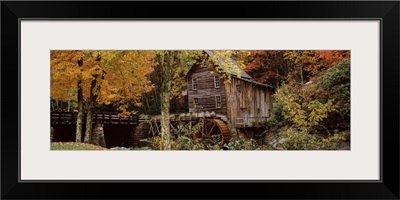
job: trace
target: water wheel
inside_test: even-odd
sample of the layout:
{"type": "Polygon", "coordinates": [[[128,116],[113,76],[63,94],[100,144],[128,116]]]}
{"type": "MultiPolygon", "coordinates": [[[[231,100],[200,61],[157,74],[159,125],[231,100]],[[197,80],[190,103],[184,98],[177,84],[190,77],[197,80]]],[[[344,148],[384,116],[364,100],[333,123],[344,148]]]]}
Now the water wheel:
{"type": "Polygon", "coordinates": [[[227,125],[222,120],[218,119],[206,118],[204,121],[203,125],[200,130],[197,134],[194,135],[195,139],[200,139],[204,140],[213,144],[217,144],[222,147],[224,144],[228,143],[231,138],[229,129],[227,125]]]}

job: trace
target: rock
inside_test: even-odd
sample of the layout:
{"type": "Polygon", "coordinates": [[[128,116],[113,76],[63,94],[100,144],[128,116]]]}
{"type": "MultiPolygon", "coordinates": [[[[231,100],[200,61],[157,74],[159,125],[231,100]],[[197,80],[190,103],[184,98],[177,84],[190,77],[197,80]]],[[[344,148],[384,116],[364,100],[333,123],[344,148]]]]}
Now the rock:
{"type": "Polygon", "coordinates": [[[216,115],[214,111],[213,110],[210,114],[211,117],[215,117],[216,115]]]}
{"type": "Polygon", "coordinates": [[[110,148],[110,150],[131,150],[129,148],[123,147],[112,147],[114,148],[110,148]]]}

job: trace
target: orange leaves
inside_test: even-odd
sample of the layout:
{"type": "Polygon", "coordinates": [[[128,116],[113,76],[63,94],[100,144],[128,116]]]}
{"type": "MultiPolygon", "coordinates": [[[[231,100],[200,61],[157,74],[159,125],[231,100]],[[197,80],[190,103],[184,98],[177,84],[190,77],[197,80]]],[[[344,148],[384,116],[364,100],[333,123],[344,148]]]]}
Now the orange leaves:
{"type": "Polygon", "coordinates": [[[249,73],[255,80],[278,87],[283,82],[289,84],[301,82],[302,78],[306,82],[319,75],[336,64],[340,61],[350,57],[350,51],[342,50],[255,50],[250,52],[249,61],[246,67],[245,71],[249,73]]]}
{"type": "Polygon", "coordinates": [[[340,60],[344,60],[350,57],[350,51],[346,50],[317,50],[316,53],[318,57],[327,68],[330,68],[336,65],[340,60]]]}
{"type": "Polygon", "coordinates": [[[51,97],[64,100],[71,99],[76,99],[77,84],[79,79],[82,81],[83,95],[87,99],[90,94],[90,88],[92,81],[96,79],[96,88],[100,89],[93,92],[98,96],[96,100],[99,103],[110,103],[115,102],[119,104],[126,104],[131,103],[138,105],[142,93],[150,91],[153,87],[147,77],[153,70],[154,62],[154,52],[150,51],[126,51],[76,50],[72,51],[68,50],[53,50],[50,52],[51,66],[51,97]],[[82,60],[82,66],[78,65],[78,60],[82,60]]]}
{"type": "MultiPolygon", "coordinates": [[[[107,62],[106,60],[104,69],[106,73],[105,76],[105,81],[103,83],[99,97],[99,102],[109,103],[110,102],[115,102],[121,104],[125,104],[129,103],[137,106],[141,104],[137,103],[140,100],[142,93],[148,92],[152,89],[152,85],[147,76],[153,71],[154,62],[152,59],[154,56],[152,51],[115,51],[114,54],[108,54],[107,62]]],[[[122,113],[127,109],[120,109],[122,113]]]]}

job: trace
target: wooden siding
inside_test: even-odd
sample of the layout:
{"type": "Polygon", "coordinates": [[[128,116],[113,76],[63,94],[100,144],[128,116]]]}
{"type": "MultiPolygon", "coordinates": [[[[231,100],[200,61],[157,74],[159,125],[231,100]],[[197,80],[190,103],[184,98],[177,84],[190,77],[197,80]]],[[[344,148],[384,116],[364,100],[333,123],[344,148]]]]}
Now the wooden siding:
{"type": "Polygon", "coordinates": [[[228,103],[227,108],[227,115],[231,122],[236,128],[241,126],[246,127],[252,127],[265,124],[266,120],[270,116],[272,109],[272,94],[269,88],[264,87],[259,85],[235,78],[232,78],[230,83],[225,84],[226,98],[228,103]],[[240,91],[237,91],[239,84],[240,86],[240,91]]]}
{"type": "Polygon", "coordinates": [[[225,115],[227,114],[226,110],[227,110],[226,102],[225,87],[223,87],[223,81],[224,80],[220,79],[220,88],[215,88],[214,80],[214,76],[218,76],[213,67],[204,67],[201,65],[197,65],[188,76],[188,94],[189,112],[204,111],[215,112],[216,114],[225,115]],[[216,102],[215,98],[216,94],[221,96],[221,107],[216,109],[216,102]],[[193,90],[192,79],[197,78],[197,90],[193,90]],[[198,104],[195,107],[194,98],[198,98],[198,104]]]}
{"type": "Polygon", "coordinates": [[[258,83],[254,81],[239,79],[240,78],[231,77],[231,83],[224,83],[220,77],[220,87],[215,89],[215,81],[214,77],[218,76],[213,66],[209,66],[205,67],[201,64],[193,67],[190,71],[187,77],[188,88],[187,93],[188,96],[189,112],[199,112],[204,111],[213,112],[216,114],[226,116],[229,121],[228,123],[237,128],[250,127],[262,127],[266,125],[267,118],[270,117],[272,109],[272,89],[263,84],[258,83]],[[221,108],[216,108],[216,97],[217,95],[221,96],[221,108]],[[193,90],[193,79],[197,78],[197,90],[193,90]],[[198,104],[194,103],[196,97],[198,100],[198,104]]]}

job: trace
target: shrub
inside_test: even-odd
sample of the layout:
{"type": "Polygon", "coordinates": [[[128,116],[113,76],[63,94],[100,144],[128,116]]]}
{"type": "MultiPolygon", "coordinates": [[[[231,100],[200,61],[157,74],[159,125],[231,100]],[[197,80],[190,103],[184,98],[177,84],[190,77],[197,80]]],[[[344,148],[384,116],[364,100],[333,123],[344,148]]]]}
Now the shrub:
{"type": "Polygon", "coordinates": [[[335,116],[330,117],[329,123],[334,124],[342,122],[349,124],[350,122],[350,60],[349,59],[340,62],[332,68],[328,69],[326,73],[321,77],[319,79],[317,86],[323,89],[319,95],[322,97],[329,99],[334,99],[333,104],[337,109],[335,116]]]}
{"type": "Polygon", "coordinates": [[[162,150],[162,144],[161,137],[159,136],[154,136],[154,137],[142,139],[139,141],[143,142],[148,143],[148,146],[153,150],[162,150]]]}
{"type": "Polygon", "coordinates": [[[341,61],[333,67],[329,69],[319,77],[313,77],[316,83],[307,85],[299,84],[282,84],[281,87],[276,90],[274,97],[275,98],[274,107],[270,121],[269,121],[272,126],[276,125],[280,126],[285,125],[295,125],[297,128],[311,130],[320,127],[324,128],[329,127],[334,128],[339,126],[343,128],[348,128],[350,121],[350,59],[341,61]]]}
{"type": "Polygon", "coordinates": [[[284,118],[283,111],[283,103],[280,101],[276,101],[273,103],[273,107],[272,111],[271,116],[268,120],[268,124],[272,126],[282,126],[287,123],[286,119],[284,118]]]}
{"type": "Polygon", "coordinates": [[[327,118],[329,113],[335,110],[334,106],[331,99],[325,102],[321,102],[321,100],[317,99],[310,100],[306,92],[309,88],[296,88],[292,86],[288,86],[284,84],[281,88],[278,89],[275,95],[276,102],[279,106],[277,111],[282,113],[273,117],[278,118],[281,114],[286,122],[290,122],[298,128],[303,129],[307,131],[310,130],[316,126],[323,126],[323,121],[327,118]],[[299,93],[295,91],[300,90],[299,93]]]}
{"type": "Polygon", "coordinates": [[[282,148],[289,150],[335,150],[339,149],[341,143],[346,140],[347,133],[339,133],[325,137],[308,133],[305,129],[300,131],[292,127],[281,133],[282,139],[282,148]]]}
{"type": "Polygon", "coordinates": [[[231,139],[228,144],[225,144],[225,147],[229,150],[255,150],[259,149],[257,147],[256,141],[253,139],[241,139],[235,140],[231,139]]]}
{"type": "Polygon", "coordinates": [[[335,134],[326,138],[322,138],[320,148],[326,150],[337,150],[340,146],[341,142],[345,141],[346,139],[346,133],[341,133],[343,134],[335,134]]]}
{"type": "Polygon", "coordinates": [[[180,136],[173,140],[171,142],[171,148],[174,150],[221,150],[221,147],[218,145],[216,145],[194,140],[190,137],[184,136],[180,136]]]}
{"type": "Polygon", "coordinates": [[[283,141],[282,145],[284,149],[291,150],[318,150],[320,147],[319,143],[318,145],[318,140],[316,136],[311,134],[308,134],[308,132],[304,130],[303,131],[299,131],[293,128],[289,128],[289,129],[283,132],[282,134],[285,139],[283,139],[283,141]]]}

